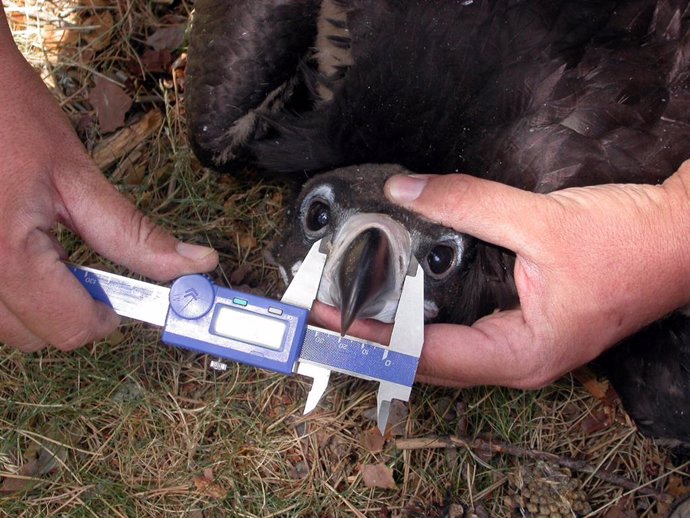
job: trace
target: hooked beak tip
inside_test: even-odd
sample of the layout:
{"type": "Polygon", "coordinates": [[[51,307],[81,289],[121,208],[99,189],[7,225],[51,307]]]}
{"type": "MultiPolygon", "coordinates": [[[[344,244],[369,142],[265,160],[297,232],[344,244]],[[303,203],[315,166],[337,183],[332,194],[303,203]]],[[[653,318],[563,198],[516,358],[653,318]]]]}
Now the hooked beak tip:
{"type": "Polygon", "coordinates": [[[345,307],[341,312],[341,318],[340,333],[341,337],[344,337],[349,329],[356,318],[356,313],[349,311],[345,311],[345,307]]]}
{"type": "Polygon", "coordinates": [[[338,278],[338,287],[341,297],[341,335],[345,335],[352,324],[359,316],[372,316],[382,294],[391,288],[391,251],[387,236],[378,228],[369,228],[358,235],[352,242],[347,251],[343,256],[338,278]]]}

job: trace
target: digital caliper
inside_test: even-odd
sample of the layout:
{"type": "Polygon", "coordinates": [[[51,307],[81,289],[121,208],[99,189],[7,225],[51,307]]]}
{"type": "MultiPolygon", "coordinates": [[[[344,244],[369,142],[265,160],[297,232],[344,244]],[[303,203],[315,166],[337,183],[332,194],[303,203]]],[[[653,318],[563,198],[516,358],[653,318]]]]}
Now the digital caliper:
{"type": "MultiPolygon", "coordinates": [[[[380,382],[377,397],[377,425],[384,434],[392,399],[408,401],[415,376],[423,342],[423,270],[414,259],[403,286],[389,347],[308,325],[308,313],[317,294],[326,259],[320,241],[314,244],[280,301],[252,295],[216,285],[203,275],[188,275],[175,280],[169,288],[90,268],[67,265],[93,298],[108,305],[121,315],[162,327],[162,341],[168,345],[186,348],[226,360],[231,360],[285,374],[297,373],[313,378],[313,383],[304,409],[305,414],[314,409],[327,389],[330,373],[334,371],[365,379],[380,382]]],[[[223,362],[212,361],[213,368],[227,368],[223,362]]]]}

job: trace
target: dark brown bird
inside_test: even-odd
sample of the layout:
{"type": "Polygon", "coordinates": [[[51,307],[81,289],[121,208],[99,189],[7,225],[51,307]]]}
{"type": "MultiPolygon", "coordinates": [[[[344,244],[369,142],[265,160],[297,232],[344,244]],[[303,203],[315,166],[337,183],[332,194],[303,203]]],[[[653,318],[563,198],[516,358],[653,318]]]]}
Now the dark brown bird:
{"type": "MultiPolygon", "coordinates": [[[[518,304],[512,277],[513,257],[509,252],[428,222],[388,203],[381,192],[386,177],[398,172],[465,172],[536,192],[612,182],[657,183],[672,174],[690,154],[690,1],[682,0],[575,1],[527,0],[406,1],[380,0],[227,1],[198,0],[190,39],[187,98],[191,145],[204,164],[225,172],[247,164],[269,174],[289,174],[299,182],[313,176],[303,187],[274,256],[288,279],[315,239],[326,238],[332,247],[319,297],[341,308],[345,328],[356,317],[391,319],[410,255],[426,269],[425,314],[429,320],[469,323],[490,312],[518,304]]],[[[648,327],[613,350],[600,362],[641,431],[676,444],[690,445],[690,317],[681,311],[648,327]]]]}

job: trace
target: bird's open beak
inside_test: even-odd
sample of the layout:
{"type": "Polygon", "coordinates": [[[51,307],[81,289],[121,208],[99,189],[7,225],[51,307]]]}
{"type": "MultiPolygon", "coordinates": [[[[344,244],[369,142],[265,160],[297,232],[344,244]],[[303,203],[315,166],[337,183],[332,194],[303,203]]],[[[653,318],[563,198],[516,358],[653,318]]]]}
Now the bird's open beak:
{"type": "Polygon", "coordinates": [[[395,278],[391,248],[387,237],[380,228],[369,228],[355,237],[340,259],[340,266],[337,278],[337,288],[340,292],[341,304],[341,333],[345,334],[355,319],[363,312],[369,314],[383,307],[385,295],[395,289],[395,278]]]}
{"type": "Polygon", "coordinates": [[[371,318],[385,322],[393,322],[410,258],[411,240],[409,232],[399,223],[386,215],[371,213],[352,215],[335,236],[331,244],[319,291],[318,299],[339,309],[341,314],[341,333],[345,334],[347,330],[356,319],[371,318]]]}

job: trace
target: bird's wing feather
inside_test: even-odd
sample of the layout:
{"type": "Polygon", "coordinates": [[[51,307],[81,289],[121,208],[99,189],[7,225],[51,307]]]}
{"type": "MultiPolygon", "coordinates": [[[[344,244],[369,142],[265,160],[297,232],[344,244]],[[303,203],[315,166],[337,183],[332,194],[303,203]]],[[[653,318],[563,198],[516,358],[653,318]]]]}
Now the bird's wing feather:
{"type": "Polygon", "coordinates": [[[674,438],[669,441],[671,446],[679,446],[690,454],[690,418],[688,414],[688,399],[690,395],[690,317],[682,313],[676,313],[666,318],[654,323],[609,351],[595,362],[596,366],[604,370],[619,394],[627,411],[645,434],[663,438],[674,438]]]}
{"type": "MultiPolygon", "coordinates": [[[[513,113],[503,118],[503,125],[489,126],[491,138],[478,142],[472,150],[472,155],[494,159],[485,163],[487,177],[527,189],[544,192],[562,188],[611,182],[633,182],[656,183],[670,175],[690,154],[690,47],[690,2],[630,2],[625,18],[617,12],[591,44],[586,46],[576,66],[554,69],[546,82],[538,68],[531,68],[532,75],[520,86],[509,68],[503,69],[501,84],[515,85],[511,92],[524,90],[531,101],[523,106],[512,103],[513,113]],[[547,86],[545,98],[537,93],[540,81],[551,83],[555,77],[556,82],[547,86]],[[673,12],[667,9],[670,4],[678,4],[673,12]]],[[[500,99],[500,94],[489,94],[489,99],[500,99]]],[[[491,109],[501,105],[493,103],[491,109]]]]}
{"type": "Polygon", "coordinates": [[[255,136],[262,112],[271,110],[271,103],[279,103],[291,87],[290,81],[295,75],[301,61],[314,41],[319,0],[198,0],[196,4],[190,36],[186,96],[190,140],[195,152],[205,164],[218,169],[225,168],[241,155],[243,143],[255,136]]]}

